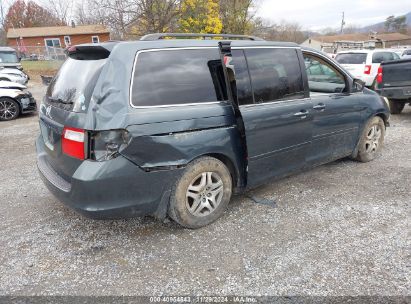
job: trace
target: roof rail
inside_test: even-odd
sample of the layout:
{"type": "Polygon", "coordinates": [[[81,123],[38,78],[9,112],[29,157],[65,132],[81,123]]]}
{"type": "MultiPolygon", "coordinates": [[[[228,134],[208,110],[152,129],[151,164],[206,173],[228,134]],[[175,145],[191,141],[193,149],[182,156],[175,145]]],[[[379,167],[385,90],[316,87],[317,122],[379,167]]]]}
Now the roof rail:
{"type": "Polygon", "coordinates": [[[221,38],[229,40],[236,39],[249,40],[256,41],[260,41],[264,40],[264,39],[254,36],[245,35],[227,34],[210,34],[188,33],[155,33],[153,34],[148,34],[140,38],[140,40],[147,41],[151,41],[164,39],[168,37],[177,38],[184,38],[188,39],[192,38],[201,37],[205,40],[208,39],[217,38],[221,38]]]}

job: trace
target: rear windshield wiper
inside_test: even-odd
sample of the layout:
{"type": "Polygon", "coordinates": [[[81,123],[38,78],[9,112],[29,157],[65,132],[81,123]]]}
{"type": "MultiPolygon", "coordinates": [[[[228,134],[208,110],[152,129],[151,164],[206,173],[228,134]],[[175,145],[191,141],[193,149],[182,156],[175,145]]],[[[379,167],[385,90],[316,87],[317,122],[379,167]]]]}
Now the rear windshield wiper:
{"type": "Polygon", "coordinates": [[[48,100],[52,102],[59,103],[68,104],[72,104],[75,102],[71,101],[66,101],[60,98],[54,98],[48,97],[48,100]]]}

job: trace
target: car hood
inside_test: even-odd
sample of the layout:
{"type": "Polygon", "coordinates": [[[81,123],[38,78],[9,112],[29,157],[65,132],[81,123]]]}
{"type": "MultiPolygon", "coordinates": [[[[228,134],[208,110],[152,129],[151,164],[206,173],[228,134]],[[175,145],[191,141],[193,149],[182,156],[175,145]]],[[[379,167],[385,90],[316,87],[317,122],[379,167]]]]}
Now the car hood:
{"type": "Polygon", "coordinates": [[[3,89],[17,89],[21,90],[26,89],[28,88],[26,86],[15,82],[7,81],[0,81],[0,88],[3,89]]]}
{"type": "Polygon", "coordinates": [[[0,69],[0,75],[3,74],[16,74],[20,76],[24,76],[24,73],[18,69],[14,68],[2,68],[4,69],[0,69]]]}

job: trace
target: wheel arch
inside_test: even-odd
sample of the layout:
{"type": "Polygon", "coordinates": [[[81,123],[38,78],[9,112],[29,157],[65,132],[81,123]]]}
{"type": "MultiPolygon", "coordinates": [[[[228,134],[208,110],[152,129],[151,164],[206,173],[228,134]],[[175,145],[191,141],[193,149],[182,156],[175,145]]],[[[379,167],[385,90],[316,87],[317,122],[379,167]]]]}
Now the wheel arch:
{"type": "Polygon", "coordinates": [[[232,177],[233,184],[233,188],[235,192],[239,192],[242,187],[243,183],[243,179],[244,177],[240,172],[239,168],[235,164],[234,160],[233,160],[228,156],[224,154],[220,153],[207,153],[196,158],[198,158],[206,156],[212,157],[217,159],[224,163],[230,172],[230,173],[232,177]]]}
{"type": "Polygon", "coordinates": [[[361,137],[369,121],[375,117],[379,117],[383,120],[385,127],[389,126],[388,120],[389,116],[386,113],[382,112],[378,112],[374,115],[370,116],[364,123],[360,130],[358,137],[357,142],[355,146],[354,150],[351,155],[351,158],[353,158],[357,157],[359,149],[359,145],[361,141],[361,137]]]}
{"type": "MultiPolygon", "coordinates": [[[[384,122],[385,127],[389,126],[389,120],[388,122],[389,116],[385,113],[381,112],[377,112],[379,113],[376,113],[374,117],[380,117],[384,122]]],[[[370,119],[373,117],[368,118],[370,119]]]]}

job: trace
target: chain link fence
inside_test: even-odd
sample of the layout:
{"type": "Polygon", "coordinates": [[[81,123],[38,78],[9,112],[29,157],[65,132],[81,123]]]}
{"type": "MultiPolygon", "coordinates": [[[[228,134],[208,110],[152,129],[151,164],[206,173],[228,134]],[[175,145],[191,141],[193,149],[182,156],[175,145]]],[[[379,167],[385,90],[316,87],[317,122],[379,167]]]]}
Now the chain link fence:
{"type": "Polygon", "coordinates": [[[23,60],[31,60],[35,61],[40,60],[54,60],[63,61],[66,59],[66,55],[63,48],[56,47],[42,46],[26,46],[22,47],[16,48],[16,50],[23,60]]]}

